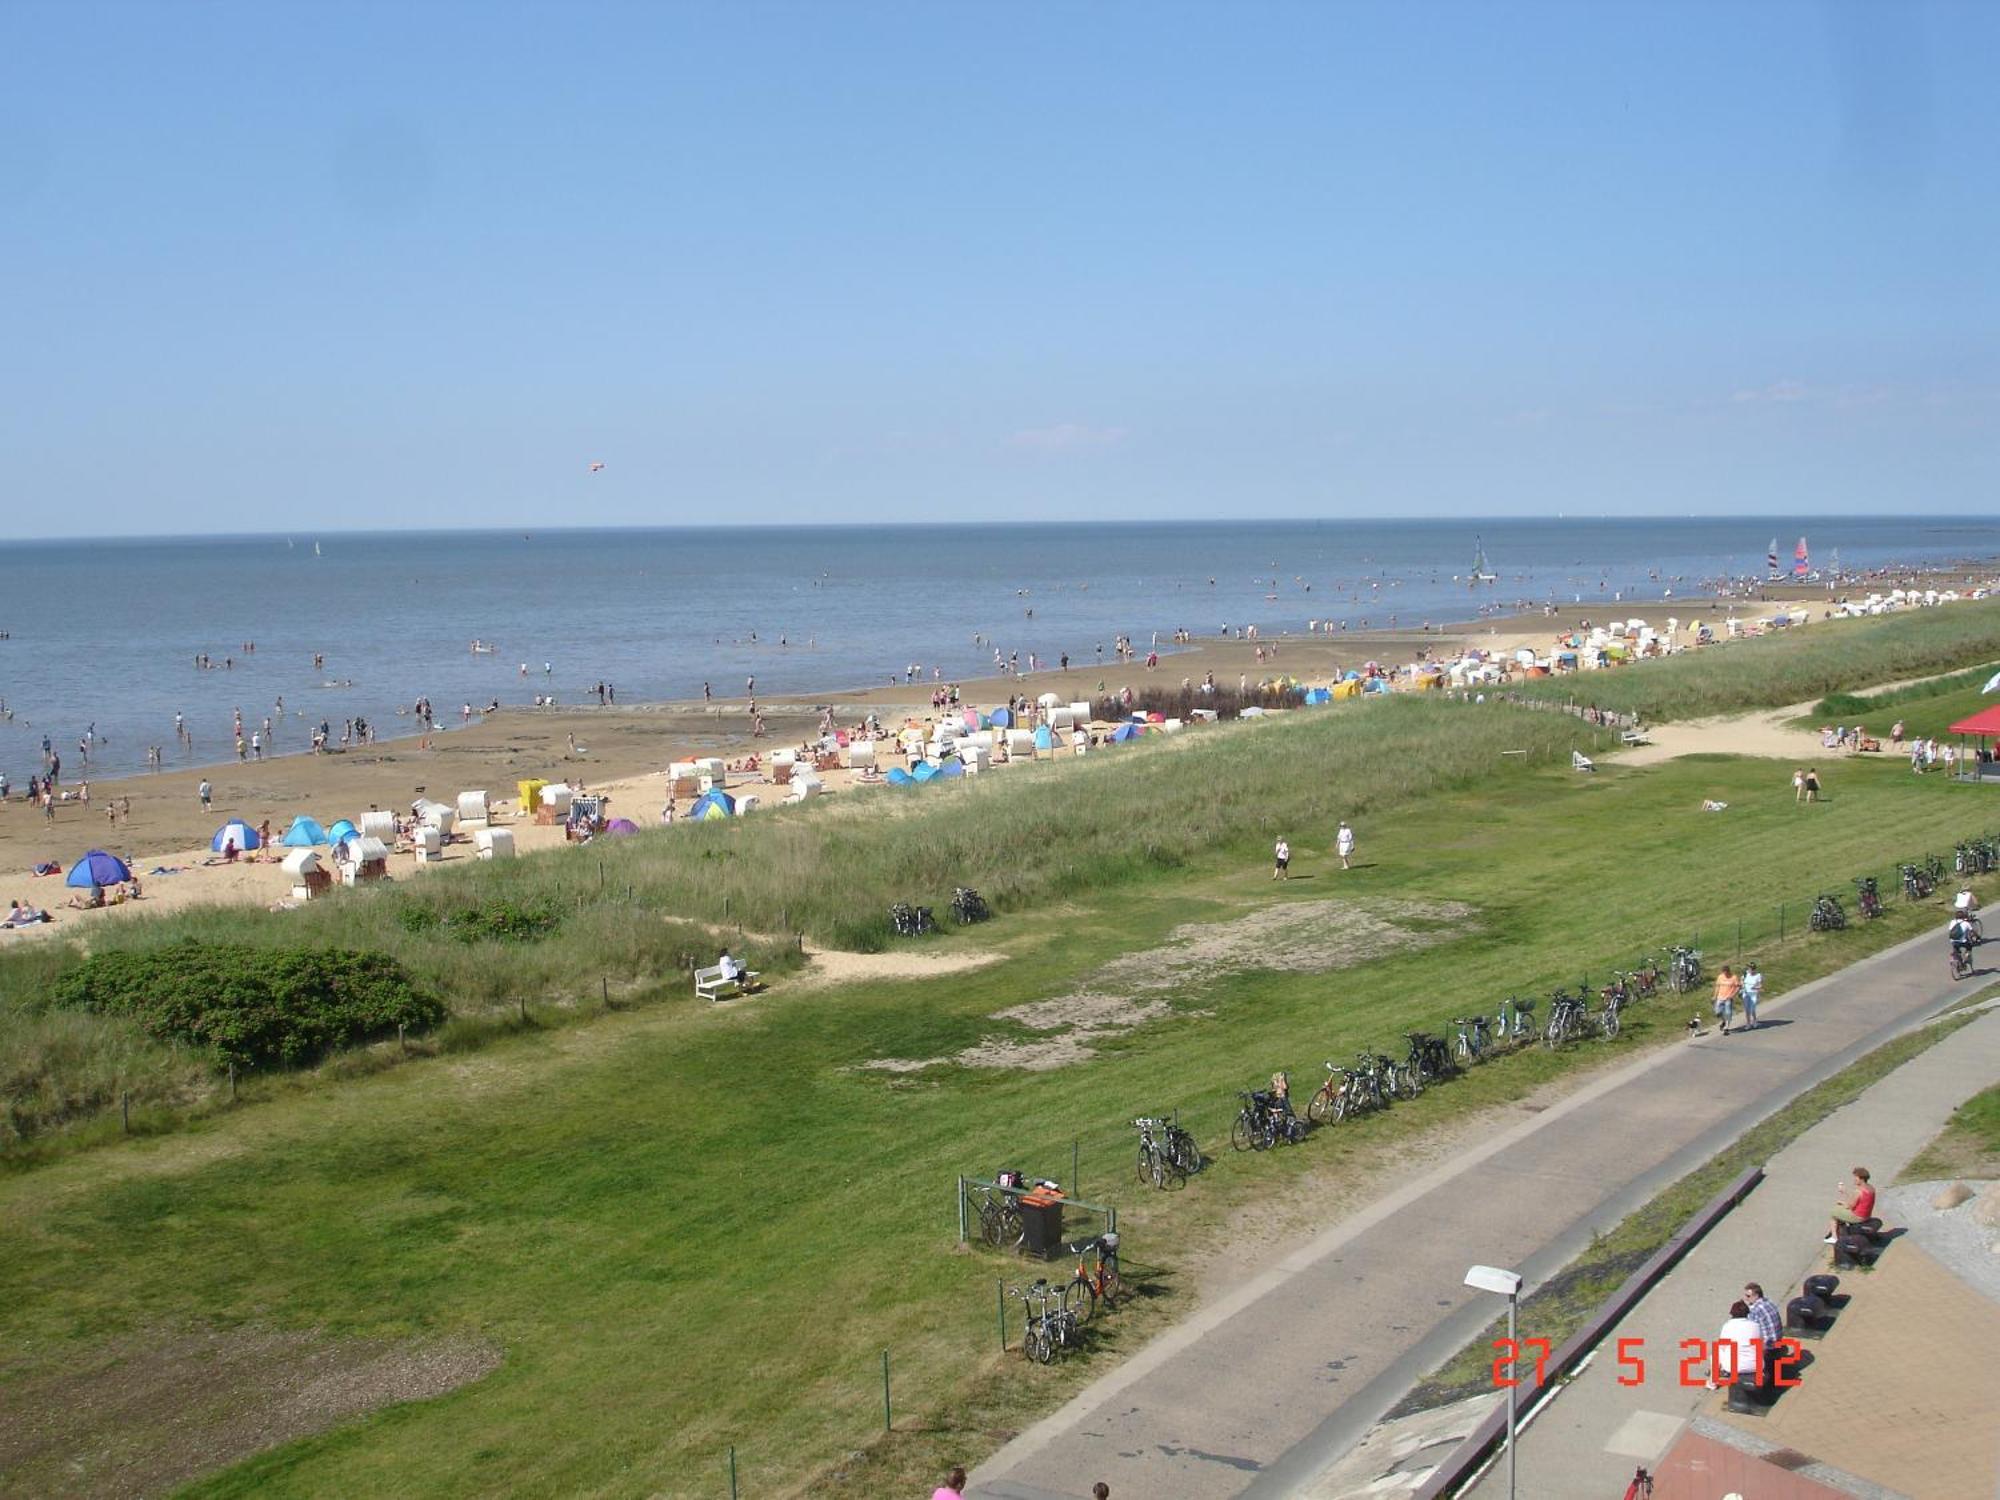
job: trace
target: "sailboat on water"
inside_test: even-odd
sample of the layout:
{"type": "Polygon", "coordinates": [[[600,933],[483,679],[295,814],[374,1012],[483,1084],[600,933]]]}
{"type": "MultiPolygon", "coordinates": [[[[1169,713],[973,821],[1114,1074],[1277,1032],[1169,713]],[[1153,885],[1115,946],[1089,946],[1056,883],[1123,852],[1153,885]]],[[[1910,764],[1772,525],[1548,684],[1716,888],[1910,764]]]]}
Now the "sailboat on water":
{"type": "Polygon", "coordinates": [[[1769,581],[1777,581],[1781,576],[1779,562],[1778,543],[1775,535],[1771,541],[1767,556],[1767,576],[1769,581]]]}
{"type": "Polygon", "coordinates": [[[1802,535],[1797,544],[1794,555],[1793,578],[1798,581],[1806,581],[1810,572],[1810,568],[1806,538],[1802,535]]]}
{"type": "Polygon", "coordinates": [[[1497,581],[1497,574],[1490,569],[1481,538],[1475,536],[1475,555],[1468,581],[1474,584],[1497,581]]]}

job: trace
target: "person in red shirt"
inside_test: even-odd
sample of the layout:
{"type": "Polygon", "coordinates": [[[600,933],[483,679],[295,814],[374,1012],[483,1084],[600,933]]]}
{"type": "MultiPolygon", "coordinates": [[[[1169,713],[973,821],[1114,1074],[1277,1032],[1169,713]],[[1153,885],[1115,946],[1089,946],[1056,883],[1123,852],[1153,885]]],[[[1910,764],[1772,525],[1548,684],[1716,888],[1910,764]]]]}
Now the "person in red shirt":
{"type": "Polygon", "coordinates": [[[1835,1244],[1843,1225],[1851,1225],[1872,1216],[1876,1195],[1870,1180],[1870,1172],[1865,1166],[1852,1167],[1853,1197],[1845,1207],[1836,1204],[1824,1243],[1835,1244]]]}

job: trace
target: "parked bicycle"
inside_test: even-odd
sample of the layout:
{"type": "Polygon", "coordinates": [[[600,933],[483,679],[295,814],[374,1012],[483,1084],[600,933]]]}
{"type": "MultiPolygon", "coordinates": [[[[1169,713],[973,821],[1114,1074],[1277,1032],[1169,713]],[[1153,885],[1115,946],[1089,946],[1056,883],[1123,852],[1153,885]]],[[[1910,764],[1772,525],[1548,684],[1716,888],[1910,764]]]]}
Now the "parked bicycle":
{"type": "Polygon", "coordinates": [[[999,1187],[981,1187],[977,1213],[981,1238],[988,1244],[997,1248],[1011,1249],[1020,1246],[1024,1239],[1024,1223],[1017,1202],[1003,1187],[1019,1185],[1019,1173],[1002,1173],[999,1187]],[[1009,1177],[1014,1179],[1013,1183],[1006,1182],[1009,1177]]]}
{"type": "Polygon", "coordinates": [[[1601,1035],[1607,1040],[1615,1040],[1620,1033],[1621,1025],[1620,1016],[1626,1000],[1622,987],[1618,989],[1608,989],[1602,993],[1603,1007],[1596,1017],[1596,1023],[1601,1035]]]}
{"type": "Polygon", "coordinates": [[[1405,1080],[1414,1080],[1418,1089],[1427,1084],[1442,1081],[1454,1070],[1444,1039],[1425,1032],[1405,1033],[1409,1049],[1404,1062],[1405,1080]]]}
{"type": "Polygon", "coordinates": [[[897,936],[914,937],[923,935],[931,931],[934,925],[930,908],[898,902],[888,909],[892,927],[897,936]]]}
{"type": "Polygon", "coordinates": [[[953,919],[961,925],[968,925],[989,920],[991,911],[983,897],[974,889],[962,886],[955,888],[951,904],[953,919]]]}
{"type": "Polygon", "coordinates": [[[1290,1108],[1289,1101],[1280,1095],[1264,1091],[1239,1092],[1242,1106],[1232,1128],[1232,1145],[1237,1151],[1269,1149],[1279,1143],[1295,1143],[1303,1138],[1306,1129],[1290,1108]]]}
{"type": "Polygon", "coordinates": [[[1183,1176],[1167,1145],[1166,1134],[1168,1128],[1164,1120],[1151,1117],[1139,1117],[1131,1122],[1139,1133],[1137,1171],[1138,1181],[1162,1190],[1183,1176]]]}
{"type": "Polygon", "coordinates": [[[1166,1122],[1164,1144],[1170,1160],[1183,1177],[1200,1171],[1204,1164],[1200,1149],[1193,1135],[1179,1125],[1177,1115],[1166,1122]]]}
{"type": "Polygon", "coordinates": [[[1454,1018],[1451,1024],[1456,1028],[1454,1048],[1455,1059],[1460,1066],[1468,1066],[1483,1059],[1490,1046],[1487,1017],[1476,1014],[1470,1017],[1454,1018]]]}
{"type": "Polygon", "coordinates": [[[1846,915],[1837,898],[1829,894],[1821,894],[1816,900],[1809,918],[1809,927],[1815,931],[1827,931],[1844,929],[1846,925],[1846,915]]]}
{"type": "Polygon", "coordinates": [[[1658,966],[1649,959],[1645,959],[1625,975],[1633,999],[1650,999],[1656,996],[1661,975],[1658,966]]]}
{"type": "Polygon", "coordinates": [[[1904,897],[1913,901],[1927,899],[1936,889],[1936,880],[1925,867],[1911,863],[1904,863],[1899,870],[1904,897]]]}
{"type": "Polygon", "coordinates": [[[1588,1018],[1587,1001],[1581,996],[1574,996],[1565,990],[1557,990],[1551,995],[1549,1016],[1542,1038],[1544,1046],[1553,1049],[1563,1045],[1581,1035],[1588,1018]]]}
{"type": "Polygon", "coordinates": [[[1023,1302],[1026,1321],[1023,1344],[1023,1357],[1038,1363],[1051,1364],[1059,1351],[1080,1342],[1080,1324],[1075,1314],[1065,1303],[1064,1295],[1042,1278],[1026,1288],[1016,1287],[1010,1289],[1012,1294],[1023,1302]]]}
{"type": "Polygon", "coordinates": [[[1864,920],[1876,919],[1883,915],[1883,908],[1875,876],[1859,877],[1854,882],[1857,892],[1857,909],[1864,920]]]}
{"type": "Polygon", "coordinates": [[[1697,988],[1702,983],[1702,954],[1699,950],[1690,946],[1675,945],[1668,950],[1670,958],[1668,976],[1670,987],[1678,994],[1686,994],[1697,988]]]}
{"type": "Polygon", "coordinates": [[[1500,1043],[1509,1047],[1531,1044],[1539,1039],[1539,1029],[1534,1013],[1537,1002],[1532,998],[1508,997],[1495,1017],[1495,1034],[1500,1043]]]}
{"type": "Polygon", "coordinates": [[[1064,1289],[1064,1301],[1080,1324],[1088,1323],[1101,1304],[1105,1311],[1113,1311],[1124,1294],[1118,1263],[1118,1234],[1109,1231],[1095,1239],[1080,1257],[1072,1277],[1064,1289]]]}

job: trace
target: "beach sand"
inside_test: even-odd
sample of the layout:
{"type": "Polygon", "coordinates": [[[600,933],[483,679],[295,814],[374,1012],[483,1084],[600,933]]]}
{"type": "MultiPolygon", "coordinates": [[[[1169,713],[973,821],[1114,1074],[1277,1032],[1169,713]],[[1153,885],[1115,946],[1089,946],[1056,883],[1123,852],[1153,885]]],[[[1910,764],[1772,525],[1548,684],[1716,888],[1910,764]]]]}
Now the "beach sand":
{"type": "MultiPolygon", "coordinates": [[[[404,813],[419,796],[450,802],[463,790],[485,789],[524,853],[563,844],[563,830],[511,817],[522,778],[566,779],[611,797],[611,814],[654,828],[666,799],[668,763],[701,754],[736,758],[793,746],[818,733],[820,705],[830,705],[843,725],[873,710],[888,728],[929,717],[933,681],[918,682],[759,701],[766,737],[754,741],[748,705],[741,700],[590,708],[506,709],[430,737],[428,749],[415,735],[327,755],[292,755],[92,782],[92,802],[59,804],[52,823],[17,792],[0,806],[0,900],[16,898],[57,914],[57,923],[0,935],[0,942],[48,934],[73,935],[98,921],[208,901],[272,903],[286,898],[292,884],[272,857],[204,866],[212,833],[230,818],[282,832],[296,813],[330,823],[378,808],[404,813]],[[55,860],[66,868],[93,847],[126,856],[145,878],[145,899],[101,912],[70,911],[60,878],[28,876],[32,863],[55,860]],[[196,789],[205,776],[213,785],[213,809],[203,810],[196,789]],[[130,811],[113,824],[107,810],[128,799],[130,811]],[[147,877],[156,866],[180,873],[147,877]]],[[[1671,615],[1687,626],[1736,613],[1752,617],[1787,599],[1826,605],[1832,597],[1824,587],[1776,585],[1764,600],[1691,596],[1666,600],[1598,602],[1435,627],[1200,640],[1189,646],[1163,647],[1157,668],[1148,672],[1143,659],[1073,662],[1071,669],[958,682],[963,703],[982,707],[1054,690],[1069,700],[1149,686],[1169,691],[1212,672],[1225,687],[1282,675],[1317,683],[1370,661],[1399,666],[1426,654],[1450,657],[1471,646],[1496,654],[1527,646],[1541,649],[1584,622],[1637,617],[1662,628],[1671,615]]],[[[392,877],[421,879],[425,871],[407,854],[390,860],[392,877]]],[[[839,771],[822,776],[831,795],[849,791],[853,777],[839,771]]],[[[474,857],[468,844],[454,844],[443,865],[474,857]]],[[[760,774],[730,782],[739,791],[763,779],[760,774]]]]}

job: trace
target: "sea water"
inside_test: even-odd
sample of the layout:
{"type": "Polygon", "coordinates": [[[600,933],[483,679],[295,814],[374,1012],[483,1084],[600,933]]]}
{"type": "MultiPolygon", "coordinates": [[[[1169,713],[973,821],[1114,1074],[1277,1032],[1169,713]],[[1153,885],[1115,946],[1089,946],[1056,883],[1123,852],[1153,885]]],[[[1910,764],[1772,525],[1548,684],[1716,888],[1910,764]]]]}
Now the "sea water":
{"type": "MultiPolygon", "coordinates": [[[[620,703],[741,696],[753,676],[760,699],[906,681],[913,665],[926,682],[991,674],[996,652],[1053,663],[1064,652],[1090,679],[1124,633],[1141,653],[1183,629],[1202,636],[1254,624],[1267,639],[1324,619],[1359,628],[1464,621],[1484,609],[1583,599],[1613,616],[1665,617],[1664,589],[1684,600],[1704,579],[1762,574],[1772,536],[1789,570],[1798,520],[1327,521],[316,534],[0,543],[0,765],[17,785],[41,767],[43,735],[63,757],[64,780],[141,771],[147,745],[162,745],[168,766],[232,759],[235,710],[249,732],[274,719],[270,754],[304,750],[311,726],[363,717],[384,737],[412,730],[407,707],[427,696],[442,723],[457,724],[462,704],[597,703],[596,683],[611,683],[620,703]],[[1498,583],[1466,583],[1479,545],[1498,583]],[[176,710],[193,733],[192,755],[175,740],[176,710]],[[94,725],[96,742],[86,769],[77,742],[94,725]]],[[[2000,520],[1902,517],[1836,520],[1807,528],[1814,566],[1928,565],[2000,555],[2000,520]]]]}

